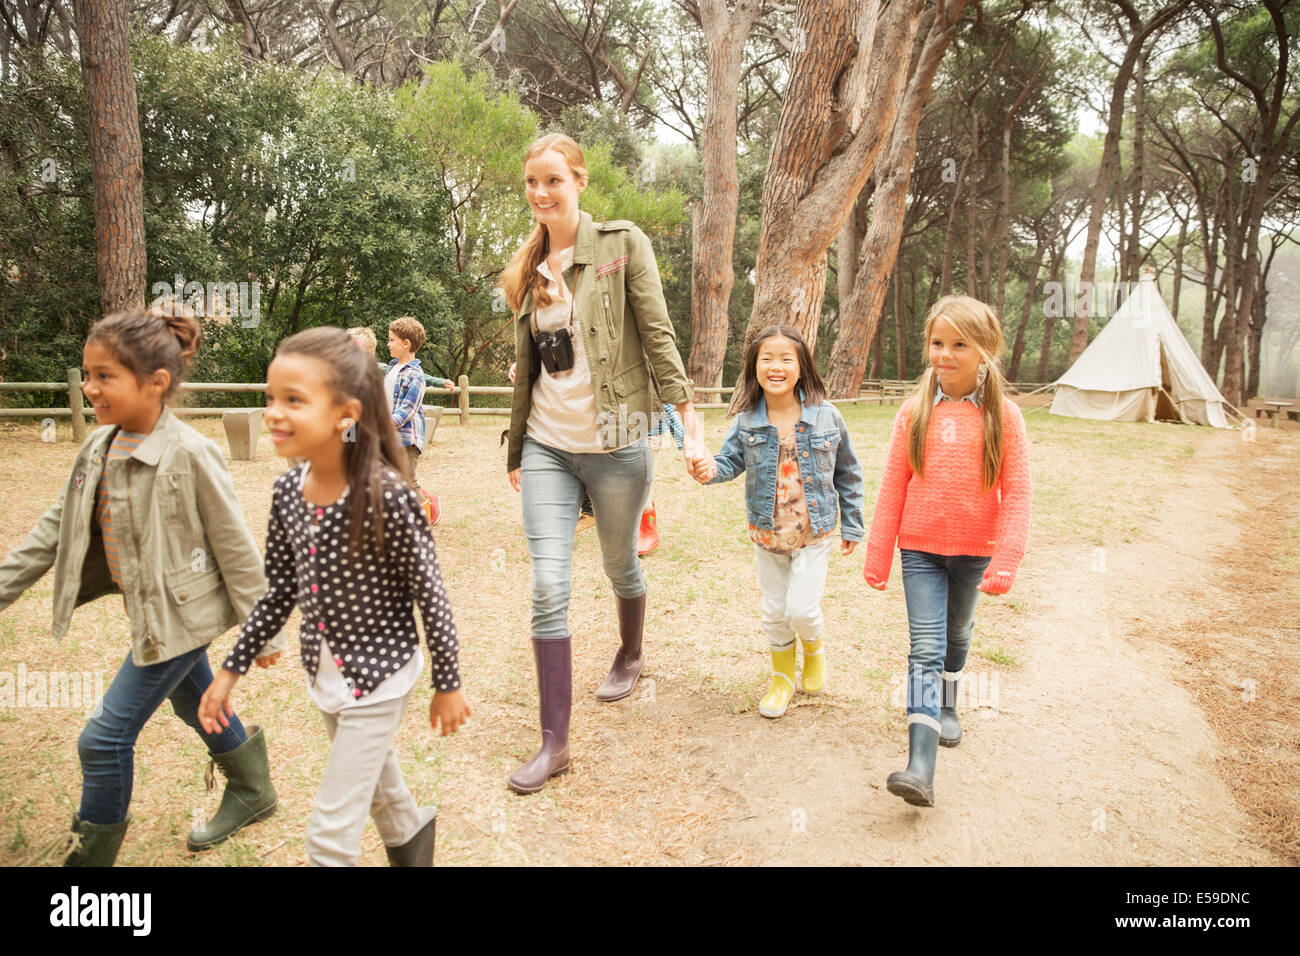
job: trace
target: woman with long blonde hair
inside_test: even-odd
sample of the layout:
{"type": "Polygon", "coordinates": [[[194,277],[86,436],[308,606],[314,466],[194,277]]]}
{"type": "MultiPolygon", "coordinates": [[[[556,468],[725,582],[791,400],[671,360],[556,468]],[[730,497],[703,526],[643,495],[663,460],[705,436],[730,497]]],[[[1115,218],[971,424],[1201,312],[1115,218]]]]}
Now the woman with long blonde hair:
{"type": "Polygon", "coordinates": [[[957,685],[968,653],[978,592],[1007,593],[1024,554],[1031,509],[1031,490],[1024,420],[1017,405],[1008,399],[999,361],[1005,345],[998,318],[987,304],[967,296],[944,296],[929,310],[924,327],[927,367],[914,394],[902,406],[896,418],[868,540],[864,577],[871,588],[885,590],[895,546],[899,547],[910,634],[907,688],[909,760],[907,769],[889,775],[887,789],[917,807],[934,805],[933,780],[937,746],[956,747],[963,736],[956,710],[957,685]]]}
{"type": "Polygon", "coordinates": [[[523,520],[533,566],[531,635],[538,677],[542,734],[541,751],[511,775],[507,784],[518,793],[534,793],[569,766],[568,735],[571,706],[571,644],[568,618],[573,541],[584,489],[592,501],[604,568],[615,593],[621,643],[609,674],[595,696],[612,702],[630,696],[643,668],[642,640],[647,584],[637,553],[638,529],[652,479],[653,463],[648,438],[664,402],[675,405],[685,426],[685,460],[692,475],[712,461],[699,436],[692,395],[675,342],[650,241],[629,221],[595,222],[578,204],[589,177],[579,144],[559,133],[534,141],[524,156],[524,191],[537,225],[501,275],[501,288],[516,318],[516,371],[507,464],[511,486],[522,493],[523,520]]]}

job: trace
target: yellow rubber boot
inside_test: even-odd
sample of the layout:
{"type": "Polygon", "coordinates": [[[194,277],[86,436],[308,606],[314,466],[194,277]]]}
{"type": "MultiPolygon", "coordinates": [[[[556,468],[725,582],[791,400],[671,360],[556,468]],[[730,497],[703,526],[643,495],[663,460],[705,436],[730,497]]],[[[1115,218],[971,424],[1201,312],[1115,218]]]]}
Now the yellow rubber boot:
{"type": "Polygon", "coordinates": [[[771,651],[773,663],[773,675],[768,691],[760,702],[759,711],[761,715],[770,718],[778,718],[784,715],[795,692],[795,676],[796,650],[793,643],[789,649],[771,651]]]}
{"type": "Polygon", "coordinates": [[[812,641],[802,641],[804,654],[803,677],[803,693],[810,695],[817,695],[821,693],[824,687],[826,678],[826,666],[822,639],[819,637],[812,641]]]}

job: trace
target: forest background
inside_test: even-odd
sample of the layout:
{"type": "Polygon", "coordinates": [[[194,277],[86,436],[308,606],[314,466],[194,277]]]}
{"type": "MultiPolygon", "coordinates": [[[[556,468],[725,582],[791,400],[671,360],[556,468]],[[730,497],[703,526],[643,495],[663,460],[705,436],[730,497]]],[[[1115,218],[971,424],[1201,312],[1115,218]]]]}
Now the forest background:
{"type": "MultiPolygon", "coordinates": [[[[80,1],[0,0],[0,381],[63,381],[94,319],[128,303],[181,294],[204,315],[208,343],[193,377],[201,381],[260,382],[278,340],[310,325],[371,325],[380,335],[397,315],[416,315],[427,329],[426,371],[500,385],[513,356],[510,315],[495,282],[530,225],[520,169],[525,146],[543,131],[565,131],[585,147],[592,180],[582,205],[597,218],[630,218],[651,236],[688,373],[699,384],[733,384],[746,335],[773,321],[792,321],[811,338],[833,395],[855,395],[863,378],[909,379],[921,371],[920,325],[930,304],[946,291],[972,293],[997,307],[1009,340],[1004,370],[1012,381],[1047,383],[1063,373],[1114,311],[1125,286],[1150,269],[1191,344],[1233,403],[1255,395],[1294,396],[1300,376],[1300,257],[1292,244],[1300,204],[1294,35],[1300,3],[1167,0],[765,2],[761,0],[121,0],[132,87],[82,65],[103,36],[87,35],[80,1]],[[130,151],[105,151],[129,91],[138,123],[141,231],[117,236],[118,261],[97,260],[95,195],[133,176],[130,151]]],[[[60,402],[59,396],[8,392],[12,404],[60,402]]],[[[221,394],[219,404],[260,398],[221,394]]]]}

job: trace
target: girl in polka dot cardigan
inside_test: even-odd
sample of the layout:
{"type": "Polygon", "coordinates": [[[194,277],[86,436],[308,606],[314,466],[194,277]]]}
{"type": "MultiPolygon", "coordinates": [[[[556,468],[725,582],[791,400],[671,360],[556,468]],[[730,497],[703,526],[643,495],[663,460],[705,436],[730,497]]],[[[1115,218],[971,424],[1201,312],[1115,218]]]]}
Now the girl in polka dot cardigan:
{"type": "Polygon", "coordinates": [[[294,335],[281,344],[268,371],[266,421],[279,455],[306,460],[282,475],[275,484],[266,547],[267,592],[246,620],[239,639],[202,700],[198,714],[205,727],[225,725],[230,692],[262,648],[284,626],[296,602],[302,611],[301,654],[311,696],[321,712],[333,745],[306,838],[309,858],[314,865],[356,865],[367,815],[373,816],[393,866],[431,866],[436,809],[418,808],[404,782],[391,744],[423,666],[412,604],[421,606],[435,687],[429,722],[445,736],[457,730],[471,713],[460,687],[457,635],[432,536],[415,492],[400,475],[402,452],[387,408],[380,372],[342,329],[319,327],[294,335]]]}

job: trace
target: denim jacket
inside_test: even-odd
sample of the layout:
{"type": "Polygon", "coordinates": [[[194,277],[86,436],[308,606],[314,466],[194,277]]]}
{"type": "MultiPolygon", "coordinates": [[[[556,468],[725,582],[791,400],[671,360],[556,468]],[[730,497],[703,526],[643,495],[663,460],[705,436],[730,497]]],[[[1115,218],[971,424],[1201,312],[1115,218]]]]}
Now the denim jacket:
{"type": "MultiPolygon", "coordinates": [[[[802,406],[796,433],[796,446],[812,533],[817,536],[835,530],[838,509],[842,540],[861,541],[864,535],[862,473],[843,418],[832,404],[802,406]]],[[[761,395],[755,408],[737,416],[716,458],[717,472],[710,484],[729,480],[746,471],[747,521],[761,530],[772,530],[775,509],[779,444],[777,428],[768,421],[765,399],[761,395]]]]}

